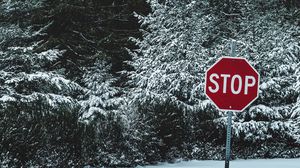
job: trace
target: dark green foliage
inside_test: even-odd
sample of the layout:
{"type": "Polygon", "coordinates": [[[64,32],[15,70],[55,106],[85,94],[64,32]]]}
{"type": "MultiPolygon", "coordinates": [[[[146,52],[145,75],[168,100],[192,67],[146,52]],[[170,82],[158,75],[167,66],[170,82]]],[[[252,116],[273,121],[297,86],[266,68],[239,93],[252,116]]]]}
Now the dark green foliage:
{"type": "Polygon", "coordinates": [[[131,159],[126,157],[131,156],[123,152],[130,151],[130,147],[126,143],[124,135],[123,136],[124,131],[123,124],[120,117],[115,114],[111,112],[106,115],[107,116],[101,115],[95,117],[96,119],[87,124],[85,129],[83,133],[84,133],[85,137],[82,137],[84,151],[83,154],[85,155],[84,158],[87,159],[86,162],[92,165],[117,166],[127,166],[133,163],[131,159]]]}
{"type": "Polygon", "coordinates": [[[17,167],[29,165],[43,165],[52,164],[53,166],[66,167],[64,166],[78,165],[79,163],[74,162],[75,160],[79,161],[81,154],[82,124],[78,122],[78,114],[76,114],[77,109],[61,108],[55,110],[47,107],[49,106],[43,103],[42,96],[41,98],[31,102],[23,102],[20,100],[9,102],[4,103],[6,104],[1,104],[0,117],[0,134],[1,140],[0,142],[1,154],[5,154],[13,159],[8,160],[6,164],[10,167],[17,167]],[[73,160],[73,164],[69,162],[73,160]]]}
{"type": "MultiPolygon", "coordinates": [[[[88,164],[96,166],[102,165],[109,166],[127,166],[141,161],[135,161],[134,154],[129,142],[132,137],[126,133],[125,124],[121,115],[113,111],[113,106],[104,108],[105,112],[94,116],[95,118],[88,123],[82,122],[82,113],[86,112],[80,101],[94,95],[99,96],[106,95],[105,88],[119,83],[112,77],[119,71],[129,67],[122,62],[131,58],[124,48],[135,48],[134,44],[127,39],[131,36],[140,37],[138,20],[133,16],[133,10],[147,15],[149,8],[144,1],[57,1],[41,1],[27,0],[23,2],[17,1],[5,1],[0,1],[0,55],[1,59],[0,72],[0,124],[1,133],[0,158],[1,166],[16,167],[27,166],[80,167],[88,164]],[[88,86],[92,77],[97,77],[99,73],[105,77],[98,81],[92,87],[88,86]],[[107,75],[100,73],[104,71],[107,75]]],[[[112,88],[110,98],[120,94],[117,88],[112,88]]]]}
{"type": "MultiPolygon", "coordinates": [[[[83,72],[83,67],[87,67],[92,66],[99,54],[99,52],[104,52],[112,66],[111,71],[115,73],[127,67],[123,63],[123,61],[130,59],[124,47],[133,48],[134,44],[128,41],[128,37],[133,36],[139,36],[137,19],[133,17],[132,12],[142,6],[143,2],[133,1],[97,1],[89,0],[87,1],[44,1],[45,5],[42,9],[35,12],[31,18],[31,24],[35,25],[34,30],[41,30],[41,35],[44,42],[39,46],[38,50],[41,51],[54,48],[58,48],[67,52],[64,55],[55,65],[55,67],[63,67],[67,69],[67,73],[70,73],[70,77],[76,79],[77,76],[81,76],[83,72]]],[[[143,7],[145,11],[140,11],[142,12],[147,13],[147,7],[143,7]]]]}
{"type": "MultiPolygon", "coordinates": [[[[172,159],[181,157],[182,148],[184,142],[188,136],[185,131],[189,130],[185,126],[185,120],[186,116],[184,116],[183,111],[178,110],[175,105],[172,105],[171,102],[167,101],[164,104],[155,106],[155,108],[150,111],[143,111],[143,113],[149,113],[152,115],[147,118],[150,122],[154,124],[151,124],[157,134],[158,135],[156,135],[159,141],[158,146],[159,144],[159,152],[162,158],[162,160],[174,160],[172,159]]],[[[144,115],[148,115],[150,114],[146,114],[144,115]]]]}

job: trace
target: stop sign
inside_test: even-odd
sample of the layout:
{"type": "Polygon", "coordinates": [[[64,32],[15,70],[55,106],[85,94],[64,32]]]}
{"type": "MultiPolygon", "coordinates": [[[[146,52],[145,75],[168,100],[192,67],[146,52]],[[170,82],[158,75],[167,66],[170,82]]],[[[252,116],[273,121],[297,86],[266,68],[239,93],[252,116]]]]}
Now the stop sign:
{"type": "Polygon", "coordinates": [[[220,59],[206,71],[205,78],[205,93],[214,103],[220,110],[238,111],[242,111],[255,100],[258,96],[259,79],[259,75],[257,71],[249,64],[247,60],[243,58],[231,57],[223,57],[220,59]]]}

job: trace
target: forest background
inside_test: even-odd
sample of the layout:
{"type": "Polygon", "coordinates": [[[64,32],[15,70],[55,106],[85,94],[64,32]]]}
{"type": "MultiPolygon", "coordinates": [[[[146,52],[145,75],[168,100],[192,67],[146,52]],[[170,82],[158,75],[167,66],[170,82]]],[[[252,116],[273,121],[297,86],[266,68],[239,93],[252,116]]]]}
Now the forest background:
{"type": "Polygon", "coordinates": [[[300,2],[296,0],[233,0],[147,0],[58,0],[0,0],[0,167],[27,167],[31,166],[54,167],[82,167],[86,165],[94,166],[119,167],[152,164],[162,161],[172,161],[179,158],[189,159],[225,159],[226,114],[217,110],[204,94],[204,72],[218,59],[223,56],[229,56],[229,45],[232,40],[237,41],[237,55],[248,59],[261,75],[261,80],[258,99],[242,113],[235,113],[233,119],[233,135],[232,158],[289,158],[300,157],[300,2]]]}

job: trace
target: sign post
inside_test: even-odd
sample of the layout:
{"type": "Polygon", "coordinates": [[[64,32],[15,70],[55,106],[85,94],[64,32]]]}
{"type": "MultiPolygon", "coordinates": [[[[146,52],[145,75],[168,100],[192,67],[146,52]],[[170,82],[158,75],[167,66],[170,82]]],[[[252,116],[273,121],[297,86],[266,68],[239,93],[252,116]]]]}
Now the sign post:
{"type": "MultiPolygon", "coordinates": [[[[231,153],[231,133],[232,117],[233,113],[232,111],[228,111],[227,114],[228,115],[227,118],[227,129],[226,134],[227,132],[226,137],[226,144],[225,161],[225,168],[229,168],[229,165],[231,153]]],[[[231,43],[231,57],[235,57],[235,49],[236,45],[235,41],[232,40],[231,43]]]]}
{"type": "Polygon", "coordinates": [[[229,168],[230,157],[231,141],[231,133],[232,117],[232,113],[233,113],[232,111],[228,111],[227,126],[226,144],[225,164],[225,168],[229,168]]]}
{"type": "Polygon", "coordinates": [[[251,66],[247,60],[243,58],[235,57],[235,41],[231,41],[231,57],[223,57],[220,59],[206,71],[205,78],[205,93],[210,100],[216,105],[219,110],[226,111],[228,115],[227,122],[226,148],[225,161],[225,168],[229,168],[230,157],[231,151],[231,131],[232,119],[233,111],[240,112],[250,105],[258,96],[259,79],[259,75],[257,71],[251,66]]]}

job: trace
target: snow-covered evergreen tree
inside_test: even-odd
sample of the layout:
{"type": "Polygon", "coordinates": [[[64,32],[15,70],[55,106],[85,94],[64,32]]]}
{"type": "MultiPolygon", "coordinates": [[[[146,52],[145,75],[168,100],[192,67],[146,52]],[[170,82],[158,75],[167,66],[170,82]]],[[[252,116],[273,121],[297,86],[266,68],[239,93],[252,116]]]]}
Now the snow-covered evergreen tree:
{"type": "Polygon", "coordinates": [[[207,13],[208,4],[204,1],[167,1],[163,3],[154,0],[149,2],[154,12],[145,17],[139,16],[144,33],[142,40],[134,39],[139,47],[137,51],[133,52],[133,61],[129,63],[135,68],[135,71],[129,72],[129,85],[134,86],[129,95],[130,105],[134,107],[133,109],[143,123],[152,123],[149,128],[149,133],[155,130],[157,136],[147,143],[156,145],[157,149],[161,154],[163,159],[172,159],[180,156],[185,147],[184,143],[194,139],[190,136],[193,125],[191,118],[193,112],[202,112],[202,115],[212,116],[217,115],[221,115],[215,110],[211,112],[207,110],[215,108],[209,104],[203,92],[204,80],[204,73],[210,63],[216,59],[217,55],[212,55],[209,49],[203,46],[211,37],[210,29],[215,22],[214,16],[207,13]],[[168,131],[164,130],[168,127],[168,131]]]}
{"type": "MultiPolygon", "coordinates": [[[[195,143],[201,146],[201,142],[212,143],[219,145],[223,145],[225,141],[225,130],[226,122],[225,113],[218,112],[207,99],[203,92],[205,70],[214,63],[218,57],[231,55],[229,45],[232,38],[237,40],[237,55],[246,58],[258,70],[261,75],[260,97],[254,104],[243,113],[236,114],[234,120],[234,142],[238,142],[244,147],[255,144],[257,148],[252,147],[251,156],[245,156],[246,151],[239,151],[244,148],[236,148],[237,154],[246,157],[285,157],[277,152],[286,150],[282,148],[274,149],[273,155],[268,154],[272,151],[256,153],[257,149],[264,148],[273,144],[280,146],[280,144],[297,145],[299,134],[294,131],[299,129],[298,121],[290,116],[297,116],[297,102],[299,98],[297,69],[299,68],[299,37],[296,35],[300,27],[287,19],[283,19],[282,16],[293,18],[297,17],[297,12],[289,11],[278,2],[247,1],[229,2],[226,7],[219,3],[214,5],[215,1],[162,1],[150,0],[153,13],[147,16],[138,16],[143,28],[143,40],[134,39],[140,48],[132,53],[134,59],[130,63],[136,70],[128,73],[130,78],[129,84],[134,87],[130,95],[130,103],[135,107],[135,113],[143,118],[142,120],[157,123],[152,125],[150,130],[163,126],[170,129],[173,127],[161,123],[183,120],[184,124],[175,126],[182,129],[191,136],[192,140],[185,138],[193,148],[197,148],[195,143]],[[165,106],[168,102],[170,108],[175,105],[176,109],[171,109],[165,106]],[[171,113],[173,117],[168,117],[168,113],[171,113]],[[184,129],[182,125],[189,126],[184,129]]],[[[172,143],[165,145],[166,139],[177,134],[156,135],[163,143],[158,143],[158,146],[162,144],[172,148],[172,143]]],[[[207,158],[220,157],[221,156],[215,153],[207,158]]],[[[201,148],[208,148],[206,145],[201,148]]],[[[208,156],[198,156],[203,158],[208,156]]]]}
{"type": "MultiPolygon", "coordinates": [[[[257,151],[273,144],[279,144],[278,149],[262,150],[258,154],[254,154],[254,157],[286,157],[286,150],[282,148],[280,144],[293,145],[299,145],[299,133],[295,133],[295,130],[299,130],[299,126],[298,122],[295,118],[291,118],[299,95],[299,89],[297,89],[298,77],[297,70],[299,67],[299,57],[300,53],[299,36],[295,36],[299,31],[299,26],[287,19],[283,19],[283,17],[296,17],[295,9],[290,11],[283,7],[279,7],[280,3],[275,1],[262,3],[259,1],[254,1],[242,7],[241,14],[253,13],[251,18],[245,19],[241,22],[241,33],[236,33],[235,38],[241,40],[243,48],[240,49],[240,55],[249,59],[259,72],[261,76],[260,94],[259,98],[256,102],[247,112],[242,114],[234,125],[235,135],[237,139],[259,144],[252,150],[257,151]],[[282,153],[278,153],[280,150],[282,153]]],[[[290,156],[295,157],[298,149],[290,151],[290,156]]]]}
{"type": "Polygon", "coordinates": [[[100,1],[88,0],[61,1],[57,0],[1,0],[0,8],[0,167],[26,167],[39,166],[62,167],[79,167],[84,165],[114,167],[126,167],[138,164],[148,164],[176,158],[193,159],[221,159],[223,155],[226,123],[226,114],[217,110],[204,94],[204,73],[220,56],[230,56],[230,42],[234,39],[237,43],[237,55],[248,59],[261,75],[260,97],[242,113],[236,113],[233,118],[233,157],[253,158],[260,157],[299,157],[300,131],[300,99],[299,30],[300,14],[296,0],[279,1],[247,0],[234,1],[222,0],[148,0],[152,13],[145,16],[137,14],[135,19],[130,14],[136,4],[145,2],[138,0],[127,1],[107,0],[100,1]],[[128,35],[139,36],[137,18],[140,22],[142,38],[133,38],[128,42],[128,35]],[[129,51],[132,61],[124,47],[138,49],[129,51]],[[123,74],[117,72],[126,69],[123,74]]]}
{"type": "Polygon", "coordinates": [[[126,129],[124,126],[126,117],[121,108],[124,103],[123,91],[118,87],[116,86],[117,78],[115,77],[109,72],[111,68],[111,64],[106,61],[101,59],[104,56],[98,55],[98,59],[92,67],[87,68],[86,72],[83,77],[83,82],[85,83],[86,89],[85,95],[83,95],[80,102],[81,106],[80,113],[80,121],[86,124],[88,130],[84,132],[88,136],[83,138],[85,153],[86,157],[92,157],[91,163],[108,166],[121,165],[130,165],[131,163],[130,155],[126,152],[130,152],[130,147],[126,139],[126,129]]]}
{"type": "MultiPolygon", "coordinates": [[[[0,168],[2,163],[21,166],[48,165],[56,167],[66,167],[88,163],[99,166],[131,165],[135,159],[130,156],[139,155],[136,150],[131,152],[131,145],[127,139],[131,138],[129,127],[125,128],[128,119],[121,109],[123,100],[122,95],[124,91],[119,87],[123,82],[116,72],[126,68],[122,61],[130,58],[124,46],[131,48],[135,47],[132,42],[128,41],[128,36],[139,36],[138,23],[131,13],[132,10],[144,2],[134,1],[97,1],[91,0],[83,1],[77,0],[73,1],[45,0],[40,1],[32,0],[19,1],[15,0],[2,0],[0,4],[0,72],[0,96],[1,116],[0,121],[1,137],[4,142],[0,145],[1,153],[0,168]],[[5,142],[11,137],[20,138],[14,145],[5,142]],[[27,127],[30,133],[21,133],[23,127],[27,127]],[[18,126],[12,124],[18,122],[23,123],[18,126]],[[1,162],[6,158],[12,158],[7,161],[1,162]],[[13,123],[5,126],[6,122],[13,123]],[[9,130],[16,129],[16,133],[9,130]]],[[[147,6],[140,5],[146,10],[147,6]]]]}
{"type": "Polygon", "coordinates": [[[51,49],[39,52],[35,50],[41,42],[34,42],[34,39],[40,34],[25,24],[13,24],[5,20],[8,17],[16,17],[20,12],[28,13],[40,6],[38,1],[29,1],[24,4],[17,1],[3,1],[1,4],[1,9],[5,9],[0,12],[3,17],[0,34],[1,38],[0,65],[0,130],[1,144],[0,142],[1,157],[0,161],[3,162],[2,158],[11,158],[4,162],[7,167],[16,167],[38,165],[45,165],[50,163],[54,166],[62,166],[63,162],[76,159],[77,147],[80,147],[77,135],[80,125],[77,120],[78,116],[79,104],[76,98],[83,93],[83,88],[78,84],[65,78],[64,73],[64,69],[51,70],[51,66],[63,55],[64,51],[57,49],[51,49]],[[73,142],[66,143],[71,139],[73,142]]]}

